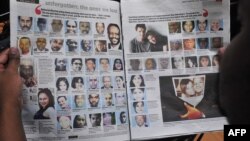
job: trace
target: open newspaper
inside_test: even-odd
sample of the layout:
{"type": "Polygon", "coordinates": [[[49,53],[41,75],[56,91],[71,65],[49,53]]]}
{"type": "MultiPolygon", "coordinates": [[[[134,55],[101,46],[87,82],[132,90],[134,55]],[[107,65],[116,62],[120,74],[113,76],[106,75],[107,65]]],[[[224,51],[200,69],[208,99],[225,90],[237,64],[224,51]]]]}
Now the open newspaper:
{"type": "Polygon", "coordinates": [[[217,88],[218,70],[219,65],[217,53],[218,49],[228,44],[230,40],[230,32],[229,1],[215,0],[121,0],[121,2],[106,0],[14,0],[10,0],[11,10],[11,46],[17,46],[21,54],[20,73],[24,83],[23,88],[23,110],[22,114],[25,131],[28,140],[102,140],[139,140],[192,134],[207,131],[222,130],[227,121],[222,115],[219,109],[217,88]]]}

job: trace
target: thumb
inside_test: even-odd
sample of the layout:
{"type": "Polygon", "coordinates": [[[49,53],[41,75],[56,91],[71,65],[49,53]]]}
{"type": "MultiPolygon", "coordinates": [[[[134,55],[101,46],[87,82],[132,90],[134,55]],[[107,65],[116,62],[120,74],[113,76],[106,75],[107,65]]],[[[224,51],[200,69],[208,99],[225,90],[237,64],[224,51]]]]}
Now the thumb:
{"type": "Polygon", "coordinates": [[[189,114],[189,112],[186,113],[182,115],[179,116],[183,119],[186,118],[188,118],[189,114]]]}
{"type": "Polygon", "coordinates": [[[17,72],[20,62],[20,56],[19,52],[17,48],[12,47],[12,49],[11,47],[8,55],[8,63],[7,70],[8,70],[12,71],[17,72]]]}

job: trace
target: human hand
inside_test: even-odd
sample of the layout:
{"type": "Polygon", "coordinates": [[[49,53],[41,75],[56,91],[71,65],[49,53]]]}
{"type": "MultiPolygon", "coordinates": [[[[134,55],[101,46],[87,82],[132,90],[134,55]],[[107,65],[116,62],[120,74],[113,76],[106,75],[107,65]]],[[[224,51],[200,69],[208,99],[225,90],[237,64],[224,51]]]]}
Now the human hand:
{"type": "Polygon", "coordinates": [[[186,106],[187,111],[188,112],[182,115],[179,116],[183,119],[195,119],[204,118],[205,117],[204,113],[200,111],[194,107],[191,106],[186,103],[184,103],[185,108],[186,106]]]}
{"type": "Polygon", "coordinates": [[[223,47],[219,49],[217,53],[219,57],[219,64],[220,64],[226,50],[226,47],[223,47]]]}
{"type": "Polygon", "coordinates": [[[20,55],[17,49],[18,48],[9,48],[0,53],[0,99],[0,108],[4,108],[2,109],[13,107],[18,107],[18,108],[21,112],[21,93],[22,83],[20,75],[19,77],[18,69],[20,62],[20,55]]]}
{"type": "Polygon", "coordinates": [[[222,57],[223,56],[226,49],[226,47],[223,47],[218,50],[218,55],[222,57]]]}

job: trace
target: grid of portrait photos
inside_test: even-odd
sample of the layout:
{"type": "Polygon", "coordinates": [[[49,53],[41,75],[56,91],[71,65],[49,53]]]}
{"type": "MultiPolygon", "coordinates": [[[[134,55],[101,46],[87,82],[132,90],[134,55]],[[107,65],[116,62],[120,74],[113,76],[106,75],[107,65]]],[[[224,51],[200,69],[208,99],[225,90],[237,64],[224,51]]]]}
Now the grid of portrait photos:
{"type": "Polygon", "coordinates": [[[150,127],[150,123],[148,117],[148,110],[147,106],[148,102],[145,82],[144,77],[143,75],[132,75],[128,77],[130,77],[129,86],[129,94],[130,108],[130,112],[132,119],[131,121],[132,127],[150,127]]]}
{"type": "MultiPolygon", "coordinates": [[[[167,76],[190,75],[212,73],[217,73],[219,66],[219,57],[217,53],[220,48],[224,46],[224,40],[223,19],[209,19],[204,17],[196,19],[175,21],[169,21],[164,23],[144,23],[130,24],[130,30],[125,33],[133,36],[128,37],[124,41],[126,48],[124,48],[126,61],[126,71],[128,80],[127,84],[129,97],[129,108],[131,115],[131,127],[147,127],[154,126],[154,119],[150,120],[152,113],[150,109],[152,108],[149,103],[147,96],[156,95],[152,91],[146,88],[158,89],[158,85],[152,82],[151,76],[161,76],[167,76]],[[151,85],[145,86],[146,83],[151,85]]],[[[187,106],[190,105],[194,107],[202,100],[204,95],[205,79],[204,74],[199,76],[175,77],[171,85],[177,85],[174,89],[177,99],[184,101],[187,106]],[[198,85],[198,79],[200,85],[204,84],[199,96],[192,96],[192,98],[179,97],[180,81],[188,82],[189,81],[198,85]]],[[[164,114],[163,118],[165,121],[166,116],[164,114]]],[[[176,117],[171,121],[178,120],[176,117]]],[[[195,91],[190,89],[190,93],[195,91]]],[[[204,116],[200,113],[201,117],[204,116]]],[[[168,120],[173,118],[167,118],[168,120]]]]}
{"type": "Polygon", "coordinates": [[[109,131],[122,130],[128,130],[127,96],[125,88],[124,63],[122,55],[121,34],[120,26],[115,23],[110,23],[106,20],[102,21],[61,19],[55,18],[35,17],[31,17],[24,15],[18,15],[17,20],[18,29],[17,46],[21,55],[20,73],[24,84],[23,90],[27,95],[32,97],[32,102],[35,106],[34,113],[30,118],[41,123],[48,121],[55,121],[55,127],[58,133],[66,133],[70,131],[89,132],[96,132],[101,133],[108,127],[109,131]]]}
{"type": "Polygon", "coordinates": [[[218,58],[217,51],[225,45],[223,37],[224,32],[223,27],[223,19],[207,19],[203,17],[198,19],[189,20],[173,21],[166,22],[163,27],[163,24],[144,23],[138,24],[134,24],[133,33],[137,33],[141,32],[143,34],[139,34],[129,40],[129,47],[126,62],[126,67],[128,68],[128,72],[132,74],[137,72],[150,73],[160,71],[165,71],[168,75],[185,74],[190,74],[212,72],[218,72],[218,58]],[[137,56],[133,57],[135,53],[137,56]]]}

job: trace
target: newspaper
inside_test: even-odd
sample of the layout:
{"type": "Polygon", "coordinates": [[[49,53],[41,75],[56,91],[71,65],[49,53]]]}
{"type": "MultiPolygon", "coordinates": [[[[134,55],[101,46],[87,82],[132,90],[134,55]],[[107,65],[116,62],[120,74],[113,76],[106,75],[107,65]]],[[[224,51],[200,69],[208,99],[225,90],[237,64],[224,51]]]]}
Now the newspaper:
{"type": "Polygon", "coordinates": [[[125,58],[128,95],[129,102],[128,103],[130,114],[131,137],[135,140],[183,135],[215,130],[222,130],[224,124],[228,124],[226,120],[219,111],[218,102],[217,82],[218,76],[218,49],[227,45],[230,41],[230,2],[219,0],[153,0],[122,0],[121,5],[122,21],[124,41],[124,50],[125,58]]]}
{"type": "Polygon", "coordinates": [[[23,88],[23,108],[22,117],[26,135],[28,140],[42,140],[46,141],[63,140],[137,140],[183,135],[223,129],[223,125],[227,123],[225,118],[221,114],[218,109],[216,84],[218,72],[218,60],[217,52],[219,48],[228,44],[230,32],[229,1],[205,0],[201,1],[197,0],[139,0],[135,1],[129,0],[121,0],[121,2],[106,0],[87,0],[83,1],[77,0],[11,0],[11,45],[18,47],[21,55],[20,74],[24,83],[23,88]]]}

